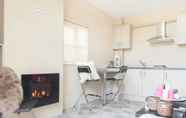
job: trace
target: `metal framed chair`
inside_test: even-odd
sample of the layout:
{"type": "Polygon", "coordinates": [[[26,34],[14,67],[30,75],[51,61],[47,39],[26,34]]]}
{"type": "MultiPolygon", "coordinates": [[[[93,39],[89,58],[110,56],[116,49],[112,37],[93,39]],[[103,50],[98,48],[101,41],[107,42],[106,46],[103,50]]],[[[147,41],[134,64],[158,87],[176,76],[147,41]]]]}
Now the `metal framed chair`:
{"type": "Polygon", "coordinates": [[[86,86],[87,82],[91,81],[95,81],[99,80],[98,78],[94,78],[92,74],[93,74],[92,70],[89,65],[78,65],[77,67],[78,77],[80,82],[81,90],[82,91],[79,98],[75,104],[73,108],[77,108],[77,105],[80,105],[80,101],[84,98],[86,102],[86,103],[88,106],[89,110],[93,110],[92,109],[90,105],[90,102],[88,98],[89,96],[98,97],[96,98],[101,98],[101,96],[99,95],[94,94],[90,93],[87,93],[86,88],[86,86]]]}
{"type": "Polygon", "coordinates": [[[108,82],[109,80],[114,81],[113,86],[116,86],[117,88],[116,92],[112,92],[112,100],[115,101],[117,97],[117,101],[119,97],[119,96],[121,93],[122,88],[124,83],[124,80],[126,76],[127,70],[127,66],[121,66],[120,68],[119,66],[119,71],[115,74],[109,77],[107,77],[108,82]]]}

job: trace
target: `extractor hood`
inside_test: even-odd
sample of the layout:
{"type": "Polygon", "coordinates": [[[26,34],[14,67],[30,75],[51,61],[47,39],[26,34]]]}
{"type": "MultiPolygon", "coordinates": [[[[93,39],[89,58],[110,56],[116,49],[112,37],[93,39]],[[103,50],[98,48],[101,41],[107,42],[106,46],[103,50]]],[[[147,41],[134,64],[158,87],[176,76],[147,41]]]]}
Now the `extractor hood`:
{"type": "Polygon", "coordinates": [[[160,33],[156,35],[158,36],[153,37],[148,40],[148,42],[153,43],[171,43],[175,41],[170,37],[167,35],[167,21],[166,23],[165,21],[161,23],[160,28],[160,33]]]}

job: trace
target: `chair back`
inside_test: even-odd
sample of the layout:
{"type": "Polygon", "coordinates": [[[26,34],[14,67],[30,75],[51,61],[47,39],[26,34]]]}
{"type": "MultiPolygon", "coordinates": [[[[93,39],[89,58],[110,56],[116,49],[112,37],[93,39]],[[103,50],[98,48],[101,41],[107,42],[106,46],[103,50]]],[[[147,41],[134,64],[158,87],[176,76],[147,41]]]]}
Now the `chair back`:
{"type": "Polygon", "coordinates": [[[77,67],[78,73],[89,73],[90,75],[91,71],[91,70],[89,66],[79,66],[77,67]]]}
{"type": "Polygon", "coordinates": [[[78,65],[77,68],[78,76],[81,84],[84,84],[86,81],[91,80],[92,77],[91,72],[92,74],[90,67],[85,65],[78,65]]]}
{"type": "Polygon", "coordinates": [[[126,73],[128,69],[128,67],[126,66],[121,66],[120,69],[120,73],[126,73]]]}
{"type": "Polygon", "coordinates": [[[120,69],[119,73],[117,73],[114,77],[114,79],[118,80],[125,79],[125,78],[127,71],[128,67],[126,66],[122,66],[118,69],[120,69]]]}

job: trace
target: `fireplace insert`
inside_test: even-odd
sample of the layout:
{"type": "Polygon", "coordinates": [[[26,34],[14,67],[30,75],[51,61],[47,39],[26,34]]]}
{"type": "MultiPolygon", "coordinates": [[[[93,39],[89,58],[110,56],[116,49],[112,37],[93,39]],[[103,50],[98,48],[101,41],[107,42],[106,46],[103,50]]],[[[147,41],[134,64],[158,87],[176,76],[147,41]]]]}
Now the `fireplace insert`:
{"type": "Polygon", "coordinates": [[[55,103],[59,102],[59,73],[52,73],[48,74],[26,74],[22,75],[22,85],[23,89],[24,97],[23,103],[32,103],[32,101],[37,101],[37,102],[33,108],[38,107],[55,103]]]}

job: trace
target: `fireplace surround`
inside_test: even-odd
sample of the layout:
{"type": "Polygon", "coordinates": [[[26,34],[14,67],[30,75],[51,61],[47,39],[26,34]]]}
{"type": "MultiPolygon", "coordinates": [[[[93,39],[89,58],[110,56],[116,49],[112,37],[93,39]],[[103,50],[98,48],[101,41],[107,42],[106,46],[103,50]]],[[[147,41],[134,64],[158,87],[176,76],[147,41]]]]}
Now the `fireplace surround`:
{"type": "Polygon", "coordinates": [[[32,103],[32,101],[37,101],[37,102],[34,107],[34,108],[59,102],[59,87],[60,89],[59,81],[59,77],[60,77],[59,73],[50,73],[46,74],[24,74],[21,76],[22,82],[23,92],[24,96],[23,103],[32,103]]]}

